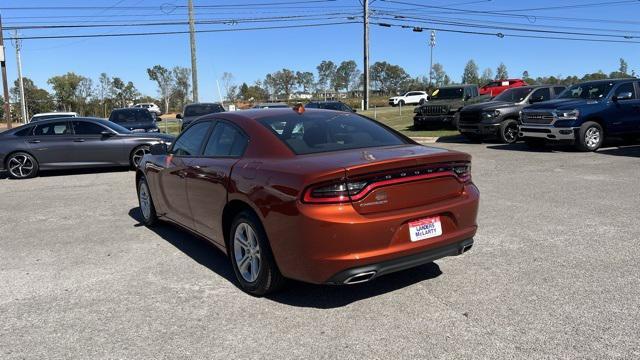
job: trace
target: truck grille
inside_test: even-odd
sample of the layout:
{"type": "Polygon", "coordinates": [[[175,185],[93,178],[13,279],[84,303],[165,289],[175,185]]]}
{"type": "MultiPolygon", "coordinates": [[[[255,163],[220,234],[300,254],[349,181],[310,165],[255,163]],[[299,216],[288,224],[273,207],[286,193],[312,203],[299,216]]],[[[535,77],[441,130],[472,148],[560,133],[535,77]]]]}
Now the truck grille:
{"type": "Polygon", "coordinates": [[[459,123],[477,123],[481,121],[479,112],[461,112],[460,115],[459,123]]]}
{"type": "Polygon", "coordinates": [[[422,106],[420,109],[420,114],[423,115],[444,115],[449,113],[449,106],[445,105],[428,105],[426,106],[422,106]]]}
{"type": "Polygon", "coordinates": [[[553,114],[549,112],[522,112],[522,123],[527,124],[543,124],[545,125],[553,123],[554,118],[553,114]]]}

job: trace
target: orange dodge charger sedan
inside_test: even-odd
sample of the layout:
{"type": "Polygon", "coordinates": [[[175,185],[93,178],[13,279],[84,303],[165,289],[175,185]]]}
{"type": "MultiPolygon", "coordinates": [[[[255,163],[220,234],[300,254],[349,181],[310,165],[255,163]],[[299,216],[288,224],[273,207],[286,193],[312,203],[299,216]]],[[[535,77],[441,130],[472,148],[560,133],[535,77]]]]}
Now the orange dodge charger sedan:
{"type": "Polygon", "coordinates": [[[462,254],[471,248],[477,227],[476,220],[480,193],[471,178],[470,154],[423,146],[390,128],[369,118],[353,113],[299,108],[253,110],[211,114],[195,121],[168,147],[163,144],[154,145],[140,163],[136,176],[138,196],[144,223],[150,227],[159,219],[174,223],[210,241],[228,255],[241,288],[249,294],[260,296],[279,289],[287,278],[320,284],[352,284],[366,282],[382,275],[431,262],[442,257],[462,254]]]}

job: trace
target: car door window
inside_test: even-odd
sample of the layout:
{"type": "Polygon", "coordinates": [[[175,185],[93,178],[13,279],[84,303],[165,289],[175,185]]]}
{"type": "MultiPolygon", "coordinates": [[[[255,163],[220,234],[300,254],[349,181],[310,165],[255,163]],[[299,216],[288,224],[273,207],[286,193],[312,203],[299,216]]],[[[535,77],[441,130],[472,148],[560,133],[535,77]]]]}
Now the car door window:
{"type": "Polygon", "coordinates": [[[189,127],[176,141],[172,149],[171,153],[178,156],[192,156],[199,155],[204,139],[207,134],[211,124],[208,120],[207,122],[201,122],[189,127]]]}
{"type": "Polygon", "coordinates": [[[636,95],[635,94],[635,90],[633,84],[634,83],[626,83],[621,85],[617,88],[615,92],[615,96],[619,96],[625,93],[631,93],[632,95],[632,99],[635,99],[636,95]]]}
{"type": "Polygon", "coordinates": [[[531,99],[537,101],[545,101],[550,100],[551,96],[549,88],[544,88],[536,90],[533,94],[532,93],[531,99]]]}
{"type": "Polygon", "coordinates": [[[216,125],[209,139],[203,154],[204,156],[223,157],[238,157],[242,155],[247,144],[247,138],[237,129],[232,125],[222,122],[216,123],[216,125]]]}
{"type": "Polygon", "coordinates": [[[84,121],[72,121],[73,126],[75,135],[101,135],[103,131],[106,131],[106,129],[100,125],[96,124],[92,122],[84,121]]]}
{"type": "Polygon", "coordinates": [[[47,136],[66,135],[71,134],[67,121],[61,121],[59,122],[53,122],[45,124],[38,125],[34,131],[34,135],[39,136],[47,136]]]}

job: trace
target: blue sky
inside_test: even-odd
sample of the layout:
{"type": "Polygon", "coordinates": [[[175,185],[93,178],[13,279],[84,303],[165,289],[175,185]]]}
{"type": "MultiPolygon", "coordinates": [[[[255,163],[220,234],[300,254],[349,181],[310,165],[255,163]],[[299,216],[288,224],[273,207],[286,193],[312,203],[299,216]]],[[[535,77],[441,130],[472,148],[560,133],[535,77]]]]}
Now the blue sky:
{"type": "MultiPolygon", "coordinates": [[[[336,62],[353,59],[362,67],[362,24],[348,24],[323,27],[198,34],[198,64],[201,100],[217,100],[216,80],[225,72],[233,73],[237,83],[254,81],[271,72],[284,68],[314,72],[318,62],[327,59],[336,62]]],[[[608,73],[617,69],[619,57],[626,58],[630,68],[640,74],[640,44],[597,43],[486,36],[438,32],[433,61],[439,62],[453,79],[459,81],[465,64],[470,59],[475,59],[481,70],[488,66],[494,70],[501,61],[505,63],[512,77],[520,77],[525,69],[534,77],[542,75],[582,75],[587,72],[602,70],[608,73]]],[[[147,78],[146,69],[156,64],[167,66],[190,66],[188,34],[155,36],[84,39],[23,40],[23,74],[44,88],[49,77],[70,71],[96,79],[101,72],[133,82],[143,94],[156,96],[156,85],[147,78]]],[[[510,23],[492,25],[585,32],[601,31],[605,29],[623,30],[609,34],[640,36],[640,2],[567,9],[547,9],[556,6],[587,4],[605,0],[569,1],[523,1],[405,0],[407,2],[477,11],[505,11],[526,16],[497,16],[430,8],[423,8],[376,0],[371,8],[409,16],[484,25],[493,22],[510,23]],[[547,8],[522,12],[510,11],[524,8],[547,8]],[[583,19],[602,19],[617,21],[587,21],[583,19]],[[564,21],[544,17],[563,17],[564,21]]],[[[186,19],[185,10],[164,4],[186,5],[187,0],[122,0],[70,1],[24,0],[3,0],[0,8],[41,6],[95,6],[103,9],[29,10],[1,9],[4,26],[105,21],[124,23],[151,21],[180,21],[186,19]]],[[[306,21],[306,23],[343,22],[348,14],[361,14],[359,0],[344,0],[273,5],[294,0],[193,0],[197,6],[216,5],[272,4],[272,6],[251,6],[232,8],[197,8],[196,20],[257,18],[262,17],[319,15],[327,20],[306,21]]],[[[382,60],[403,66],[412,76],[426,75],[428,71],[428,31],[418,33],[397,27],[389,28],[371,25],[371,63],[382,60]]],[[[23,36],[187,30],[187,26],[180,26],[74,29],[21,30],[23,36]]],[[[296,21],[265,24],[198,25],[198,29],[227,29],[301,23],[296,21]]],[[[7,42],[7,63],[10,82],[17,77],[14,48],[7,42]]],[[[429,27],[425,20],[406,19],[402,20],[371,20],[429,27]]],[[[446,28],[508,33],[514,31],[449,26],[446,28]]],[[[5,38],[12,33],[5,30],[5,38]]]]}

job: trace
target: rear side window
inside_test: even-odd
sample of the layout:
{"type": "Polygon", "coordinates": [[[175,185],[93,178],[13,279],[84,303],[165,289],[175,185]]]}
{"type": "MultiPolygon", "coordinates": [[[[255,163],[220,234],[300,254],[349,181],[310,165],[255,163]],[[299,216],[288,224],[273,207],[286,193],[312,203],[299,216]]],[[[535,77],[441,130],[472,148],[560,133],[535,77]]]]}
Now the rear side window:
{"type": "Polygon", "coordinates": [[[189,127],[176,141],[172,149],[172,153],[179,156],[192,156],[199,155],[205,137],[210,127],[211,123],[207,121],[208,122],[201,122],[189,127]]]}
{"type": "Polygon", "coordinates": [[[76,135],[101,135],[102,132],[106,130],[106,129],[99,125],[91,122],[83,121],[73,121],[74,131],[76,135]]]}
{"type": "Polygon", "coordinates": [[[263,125],[269,129],[295,153],[299,155],[362,148],[401,145],[406,143],[401,137],[372,120],[354,114],[344,113],[307,113],[301,116],[294,113],[290,115],[269,117],[260,120],[263,125]]]}
{"type": "Polygon", "coordinates": [[[551,98],[550,89],[548,88],[543,88],[533,91],[535,92],[531,95],[531,99],[538,101],[546,101],[550,99],[551,98]]]}
{"type": "Polygon", "coordinates": [[[562,93],[566,88],[564,87],[554,87],[555,97],[556,97],[562,93]]]}
{"type": "Polygon", "coordinates": [[[66,121],[59,122],[53,122],[36,126],[34,133],[37,136],[45,136],[64,135],[71,134],[71,132],[66,121]]]}
{"type": "Polygon", "coordinates": [[[204,156],[225,157],[238,157],[242,155],[247,144],[247,140],[243,134],[233,126],[219,121],[216,125],[210,137],[204,151],[204,156]]]}
{"type": "Polygon", "coordinates": [[[111,114],[110,120],[117,123],[138,122],[152,122],[153,118],[148,111],[116,111],[111,114]]]}
{"type": "Polygon", "coordinates": [[[632,98],[635,98],[635,91],[633,83],[625,83],[621,85],[616,89],[615,94],[617,96],[619,96],[624,93],[629,93],[629,91],[632,95],[632,98]]]}

